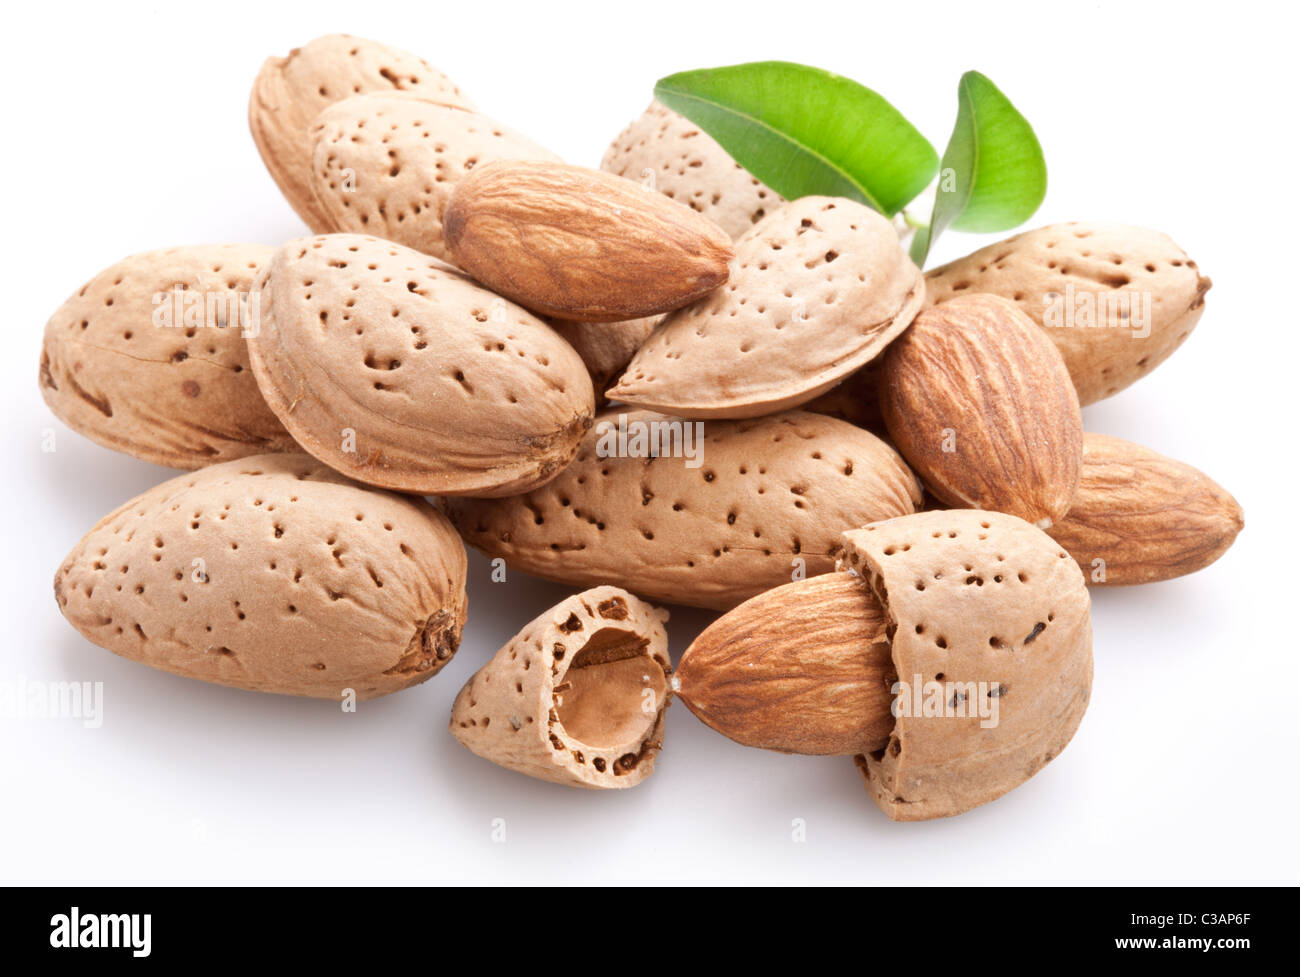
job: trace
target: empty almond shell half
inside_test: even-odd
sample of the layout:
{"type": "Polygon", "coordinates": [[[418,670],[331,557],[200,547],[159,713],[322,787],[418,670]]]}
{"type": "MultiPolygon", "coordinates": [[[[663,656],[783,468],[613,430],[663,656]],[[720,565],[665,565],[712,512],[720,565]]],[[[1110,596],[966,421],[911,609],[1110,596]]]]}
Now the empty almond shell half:
{"type": "Polygon", "coordinates": [[[598,789],[633,787],[649,776],[662,741],[671,670],[664,625],[669,615],[616,587],[602,586],[574,595],[538,616],[468,681],[454,702],[450,725],[452,734],[472,752],[504,767],[537,778],[569,786],[598,789]]]}
{"type": "Polygon", "coordinates": [[[1025,781],[1063,750],[1078,726],[1089,700],[1093,667],[1089,595],[1078,565],[1056,541],[1016,516],[971,510],[945,510],[899,517],[845,533],[842,566],[866,580],[887,614],[894,669],[898,677],[894,728],[885,747],[855,758],[874,801],[893,820],[912,821],[958,814],[995,799],[1025,781]]]}

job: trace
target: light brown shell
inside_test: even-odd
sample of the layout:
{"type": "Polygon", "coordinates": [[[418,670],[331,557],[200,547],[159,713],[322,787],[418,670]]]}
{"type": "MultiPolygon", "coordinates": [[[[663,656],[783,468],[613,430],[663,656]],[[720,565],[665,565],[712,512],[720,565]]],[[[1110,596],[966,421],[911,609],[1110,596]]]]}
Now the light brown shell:
{"type": "Polygon", "coordinates": [[[603,406],[607,401],[604,392],[622,372],[640,347],[661,320],[661,315],[611,323],[576,322],[556,319],[547,321],[578,352],[586,365],[593,382],[597,406],[603,406]]]}
{"type": "Polygon", "coordinates": [[[312,186],[321,211],[327,216],[330,230],[370,234],[392,240],[449,261],[442,234],[442,215],[455,185],[477,165],[499,159],[560,160],[555,154],[479,113],[436,103],[409,92],[379,92],[355,96],[331,105],[318,115],[311,131],[313,150],[312,186]]]}
{"type": "Polygon", "coordinates": [[[913,511],[920,501],[919,485],[899,456],[872,434],[832,418],[796,411],[749,421],[704,421],[699,467],[686,467],[687,457],[614,457],[620,416],[630,435],[656,433],[648,424],[674,420],[650,411],[605,412],[583,440],[576,460],[548,485],[529,494],[500,500],[448,499],[447,511],[467,542],[515,569],[571,584],[612,583],[651,599],[726,610],[764,590],[790,582],[799,566],[810,576],[832,570],[840,532],[872,521],[913,511]]]}
{"type": "Polygon", "coordinates": [[[457,696],[449,725],[456,738],[473,752],[504,767],[537,778],[574,787],[619,789],[637,785],[651,774],[663,738],[665,714],[671,694],[667,681],[671,668],[664,625],[669,615],[616,587],[602,586],[570,597],[537,617],[470,679],[457,696]]]}
{"type": "Polygon", "coordinates": [[[1134,443],[1099,434],[1085,432],[1080,485],[1067,516],[1048,531],[1083,567],[1089,585],[1139,584],[1171,579],[1201,570],[1217,560],[1229,548],[1245,523],[1241,507],[1226,490],[1195,468],[1134,443]]]}
{"type": "Polygon", "coordinates": [[[1139,336],[1143,330],[1115,325],[1091,328],[1078,324],[1089,321],[1078,315],[1056,319],[1076,322],[1075,327],[1044,327],[1059,349],[1075,385],[1081,405],[1086,405],[1118,393],[1164,361],[1185,339],[1199,321],[1211,282],[1179,246],[1162,233],[1135,226],[1093,222],[1075,222],[1051,225],[1017,235],[927,273],[927,303],[940,303],[966,292],[988,292],[1014,301],[1034,322],[1043,325],[1049,310],[1062,310],[1069,287],[1078,305],[1133,293],[1151,298],[1150,334],[1139,336]]]}
{"type": "Polygon", "coordinates": [[[456,652],[466,611],[464,548],[445,519],[423,501],[364,489],[303,454],[261,455],[217,465],[161,483],[104,517],[70,552],[55,577],[55,594],[64,616],[89,640],[121,656],[183,676],[244,689],[339,700],[348,688],[364,699],[403,689],[435,675],[456,652]]]}
{"type": "Polygon", "coordinates": [[[1089,700],[1092,676],[1092,641],[1089,597],[1078,564],[1046,534],[1014,516],[971,510],[924,512],[882,522],[844,534],[844,565],[867,580],[889,616],[893,661],[899,680],[914,690],[917,684],[938,681],[952,714],[916,715],[914,707],[901,710],[885,749],[856,758],[873,800],[893,820],[908,821],[955,815],[995,799],[1025,781],[1061,752],[1076,731],[1089,700]],[[997,723],[986,729],[975,700],[997,697],[997,723]]]}
{"type": "Polygon", "coordinates": [[[888,220],[861,204],[840,198],[805,197],[782,206],[737,241],[735,272],[729,285],[667,317],[636,355],[608,398],[683,416],[742,418],[767,414],[809,402],[870,361],[913,320],[924,299],[924,278],[907,256],[888,220]]]}
{"type": "Polygon", "coordinates": [[[707,217],[736,239],[783,203],[784,199],[745,170],[711,137],[691,121],[654,100],[644,113],[627,127],[610,146],[601,163],[602,170],[646,184],[707,217]]]}
{"type": "Polygon", "coordinates": [[[254,82],[249,103],[249,128],[267,169],[293,208],[316,234],[332,230],[328,215],[320,206],[311,187],[313,145],[309,129],[321,110],[347,97],[374,91],[409,91],[441,103],[472,109],[472,105],[447,77],[420,58],[385,44],[341,34],[330,34],[314,40],[284,57],[270,57],[263,65],[254,82]]]}
{"type": "Polygon", "coordinates": [[[575,351],[541,320],[489,292],[437,260],[400,245],[370,237],[340,234],[294,240],[278,251],[262,281],[262,330],[248,341],[253,368],[268,403],[305,450],[357,480],[382,487],[429,494],[505,495],[525,491],[553,477],[572,457],[594,414],[593,393],[587,371],[575,351]]]}
{"type": "Polygon", "coordinates": [[[887,350],[878,382],[882,415],[894,444],[934,494],[949,505],[1008,512],[1045,528],[1065,515],[1078,486],[1082,451],[1082,426],[1076,394],[1058,351],[1036,326],[1011,301],[986,294],[967,294],[923,311],[904,335],[887,350]]]}
{"type": "Polygon", "coordinates": [[[296,450],[296,445],[264,401],[250,367],[243,333],[259,324],[249,301],[257,274],[273,253],[271,248],[253,243],[175,248],[133,255],[102,271],[65,302],[46,324],[40,364],[40,390],[52,412],[71,428],[105,446],[160,465],[188,469],[272,450],[296,450]]]}

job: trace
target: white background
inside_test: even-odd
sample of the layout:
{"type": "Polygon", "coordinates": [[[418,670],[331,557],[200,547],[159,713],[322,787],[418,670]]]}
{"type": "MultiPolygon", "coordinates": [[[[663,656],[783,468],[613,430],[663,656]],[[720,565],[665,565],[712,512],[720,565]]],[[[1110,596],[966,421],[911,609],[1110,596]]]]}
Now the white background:
{"type": "MultiPolygon", "coordinates": [[[[32,883],[543,882],[1128,883],[1297,883],[1295,477],[1296,317],[1295,24],[1283,4],[1080,4],[676,3],[349,3],[23,5],[9,12],[4,59],[4,358],[4,640],[0,681],[103,681],[104,725],[0,717],[0,881],[32,883]],[[277,243],[305,232],[266,174],[246,129],[247,90],[263,59],[337,30],[404,46],[443,69],[487,112],[577,162],[596,166],[608,142],[647,105],[656,78],[683,69],[778,57],[823,66],[854,77],[890,98],[942,150],[952,126],[959,73],[975,67],[992,77],[1036,126],[1048,159],[1051,189],[1032,226],[1067,219],[1115,219],[1168,231],[1215,281],[1203,321],[1184,347],[1148,379],[1083,413],[1086,428],[1134,439],[1201,468],[1237,495],[1248,523],[1234,548],[1211,569],[1171,583],[1094,593],[1096,676],[1092,705],[1072,745],[1039,775],[1001,800],[949,821],[893,825],[871,803],[849,758],[791,758],[743,748],[710,731],[676,703],[656,774],[633,791],[584,792],[536,782],[473,757],[446,732],[450,703],[461,684],[519,627],[570,590],[521,578],[493,586],[482,557],[471,557],[471,614],[460,653],[437,679],[344,716],[336,705],[208,687],[127,662],[89,644],[60,618],[50,580],[65,553],[103,513],[173,473],[96,446],[55,422],[37,392],[38,355],[44,321],[85,279],[129,253],[167,246],[242,240],[277,243]],[[806,843],[791,841],[794,818],[806,821],[806,843]],[[505,819],[506,843],[490,840],[495,818],[505,819]],[[45,430],[56,430],[56,452],[40,451],[45,430]]],[[[677,608],[669,625],[675,658],[711,615],[677,608]]],[[[993,239],[947,234],[934,257],[946,261],[993,239]]]]}

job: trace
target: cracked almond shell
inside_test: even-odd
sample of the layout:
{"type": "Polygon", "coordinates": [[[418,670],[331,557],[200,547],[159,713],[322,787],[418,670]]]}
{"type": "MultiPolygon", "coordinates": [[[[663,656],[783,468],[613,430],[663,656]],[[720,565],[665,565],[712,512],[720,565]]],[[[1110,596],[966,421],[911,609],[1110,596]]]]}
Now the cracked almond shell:
{"type": "Polygon", "coordinates": [[[322,110],[343,99],[369,92],[408,91],[444,104],[470,109],[474,108],[447,76],[416,56],[381,43],[341,34],[322,36],[282,57],[270,57],[263,65],[254,82],[248,108],[250,130],[266,167],[292,207],[314,232],[323,233],[333,229],[328,215],[318,202],[311,186],[313,159],[312,124],[322,110]]]}
{"type": "Polygon", "coordinates": [[[409,92],[376,92],[345,99],[323,110],[310,131],[313,145],[312,188],[321,211],[328,217],[328,230],[369,234],[397,242],[449,261],[442,234],[442,215],[454,188],[474,167],[497,159],[560,160],[555,154],[476,111],[440,104],[409,92]]]}
{"type": "Polygon", "coordinates": [[[863,205],[842,198],[804,197],[778,209],[736,241],[736,270],[729,285],[667,317],[637,353],[608,398],[687,417],[745,418],[772,413],[809,402],[870,361],[907,327],[922,305],[925,287],[921,273],[904,252],[891,222],[863,205]]]}
{"type": "Polygon", "coordinates": [[[55,576],[54,589],[62,613],[87,639],[123,657],[182,676],[242,689],[339,700],[348,688],[364,699],[404,689],[436,674],[457,650],[466,610],[464,547],[444,518],[422,500],[365,489],[303,454],[276,454],[228,462],[174,478],[134,498],[101,520],[70,552],[55,576]]]}
{"type": "Polygon", "coordinates": [[[537,778],[569,786],[600,789],[633,787],[651,774],[662,743],[671,669],[664,626],[668,614],[615,587],[601,586],[570,597],[538,616],[468,681],[455,700],[449,725],[454,736],[472,752],[504,767],[537,778]]]}
{"type": "Polygon", "coordinates": [[[790,582],[798,568],[810,576],[831,571],[842,530],[913,511],[920,503],[920,487],[902,459],[878,437],[840,420],[796,411],[753,420],[702,422],[703,440],[692,445],[699,467],[687,467],[688,456],[632,457],[633,441],[620,456],[617,433],[621,422],[630,437],[680,432],[668,448],[681,448],[683,432],[697,427],[650,411],[610,411],[602,415],[583,441],[575,461],[550,483],[528,494],[502,499],[447,499],[446,510],[467,543],[519,570],[573,585],[616,584],[650,599],[726,610],[764,590],[790,582]]]}
{"type": "Polygon", "coordinates": [[[143,253],[126,258],[95,276],[55,312],[46,325],[41,355],[40,388],[48,407],[68,426],[100,444],[156,464],[189,469],[273,450],[296,450],[296,445],[262,398],[249,363],[244,334],[259,321],[249,302],[256,276],[273,252],[263,245],[233,244],[185,247],[143,253]]]}
{"type": "Polygon", "coordinates": [[[1017,235],[927,273],[927,302],[939,303],[968,292],[992,293],[1013,301],[1051,338],[1061,353],[1083,406],[1117,393],[1154,369],[1177,349],[1200,320],[1211,281],[1200,273],[1195,262],[1168,236],[1146,228],[1099,222],[1075,222],[1051,225],[1017,235]],[[1050,326],[1049,309],[1063,309],[1068,287],[1077,305],[1101,308],[1103,303],[1134,294],[1151,298],[1150,322],[1141,329],[1127,328],[1118,313],[1108,324],[1089,326],[1080,311],[1071,316],[1072,327],[1050,326]]]}
{"type": "Polygon", "coordinates": [[[1227,491],[1197,469],[1134,443],[1096,433],[1084,433],[1080,484],[1066,517],[1048,531],[1082,566],[1090,585],[1132,585],[1166,580],[1199,571],[1217,560],[1229,548],[1245,523],[1241,507],[1227,491]]]}
{"type": "Polygon", "coordinates": [[[735,239],[748,230],[785,200],[744,169],[714,139],[689,120],[654,100],[642,115],[629,125],[610,146],[601,162],[601,169],[650,187],[706,216],[735,239]]]}
{"type": "Polygon", "coordinates": [[[526,491],[552,478],[572,459],[594,413],[592,382],[579,355],[542,320],[490,292],[438,260],[405,247],[371,237],[341,234],[294,240],[278,251],[260,281],[262,327],[249,341],[251,363],[266,401],[304,449],[357,481],[386,488],[426,494],[508,495],[526,491]]]}
{"type": "Polygon", "coordinates": [[[882,415],[893,442],[934,495],[950,506],[1005,511],[1045,528],[1065,516],[1079,483],[1082,449],[1082,424],[1076,394],[1058,350],[1037,326],[1011,301],[985,294],[967,294],[924,310],[886,353],[878,380],[882,415]]]}
{"type": "Polygon", "coordinates": [[[993,800],[1027,780],[1064,749],[1077,728],[1089,701],[1093,667],[1089,595],[1078,565],[1053,539],[1015,516],[971,510],[921,512],[845,533],[843,565],[868,583],[887,614],[894,669],[902,683],[944,682],[945,711],[901,709],[885,748],[856,758],[872,799],[893,820],[910,821],[955,815],[993,800]],[[988,727],[975,703],[974,697],[997,697],[996,724],[988,727]]]}
{"type": "Polygon", "coordinates": [[[731,239],[719,227],[692,210],[638,184],[601,171],[555,163],[503,160],[478,166],[454,189],[443,217],[443,236],[454,262],[486,286],[544,316],[579,321],[619,321],[660,314],[686,304],[725,283],[733,251],[731,239]]]}

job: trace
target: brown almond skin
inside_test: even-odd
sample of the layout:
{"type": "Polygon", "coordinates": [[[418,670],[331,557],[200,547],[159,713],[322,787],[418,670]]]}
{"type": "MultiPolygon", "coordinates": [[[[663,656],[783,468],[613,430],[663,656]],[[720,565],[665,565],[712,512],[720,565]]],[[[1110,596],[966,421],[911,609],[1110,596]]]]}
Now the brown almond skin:
{"type": "Polygon", "coordinates": [[[489,288],[540,314],[577,321],[618,321],[660,314],[691,302],[725,283],[734,253],[729,236],[705,217],[632,181],[603,172],[556,163],[499,160],[476,168],[453,192],[443,218],[443,236],[454,262],[489,288]]]}
{"type": "Polygon", "coordinates": [[[1226,490],[1195,468],[1128,441],[1091,432],[1083,436],[1083,464],[1079,488],[1067,516],[1048,531],[1079,563],[1089,585],[1108,586],[1139,584],[1166,580],[1199,571],[1217,560],[1228,549],[1244,525],[1242,508],[1226,490]]]}
{"type": "Polygon", "coordinates": [[[781,586],[748,600],[710,625],[685,652],[677,671],[678,696],[703,723],[742,745],[796,754],[851,755],[884,749],[893,726],[891,688],[895,679],[883,608],[861,579],[848,573],[832,573],[781,586]]]}
{"type": "Polygon", "coordinates": [[[1011,301],[992,295],[968,294],[923,311],[904,334],[888,348],[880,378],[881,411],[893,442],[934,495],[950,506],[1005,512],[1044,528],[1065,516],[1079,483],[1082,453],[1082,426],[1077,395],[1059,351],[1041,329],[1011,301]]]}

